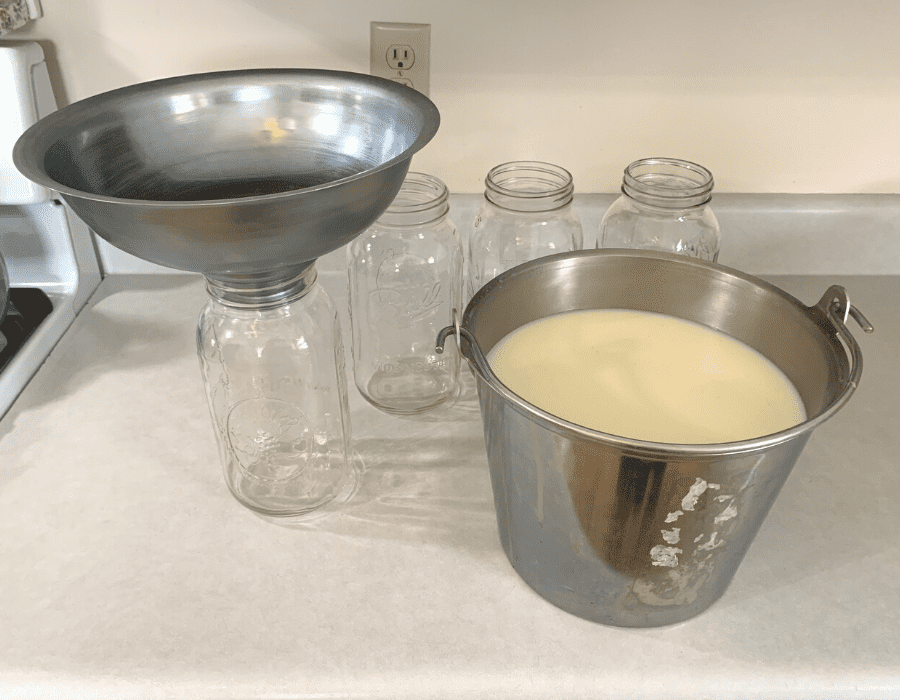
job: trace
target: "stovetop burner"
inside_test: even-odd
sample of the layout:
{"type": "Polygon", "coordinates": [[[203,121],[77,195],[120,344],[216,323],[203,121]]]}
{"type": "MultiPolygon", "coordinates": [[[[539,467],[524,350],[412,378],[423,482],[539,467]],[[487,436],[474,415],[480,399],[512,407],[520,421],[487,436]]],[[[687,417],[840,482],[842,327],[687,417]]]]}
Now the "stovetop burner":
{"type": "Polygon", "coordinates": [[[9,304],[6,318],[0,325],[0,373],[32,334],[53,310],[52,302],[42,290],[37,288],[11,288],[9,294],[9,304]]]}

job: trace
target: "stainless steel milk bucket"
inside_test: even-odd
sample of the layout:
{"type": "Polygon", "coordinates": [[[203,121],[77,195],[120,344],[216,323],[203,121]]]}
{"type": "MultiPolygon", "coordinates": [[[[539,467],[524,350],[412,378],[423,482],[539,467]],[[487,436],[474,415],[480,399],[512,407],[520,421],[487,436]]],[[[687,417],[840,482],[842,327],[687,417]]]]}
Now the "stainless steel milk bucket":
{"type": "Polygon", "coordinates": [[[814,428],[834,414],[848,400],[862,374],[861,352],[844,324],[850,314],[868,331],[872,329],[839,286],[830,287],[816,305],[808,307],[772,285],[724,266],[666,253],[605,249],[552,255],[509,270],[481,289],[467,306],[461,322],[440,332],[439,347],[454,333],[476,375],[501,543],[514,568],[541,596],[572,614],[604,624],[631,627],[659,626],[683,621],[703,611],[723,594],[814,428]],[[751,346],[779,366],[798,389],[810,418],[792,429],[747,441],[705,445],[661,444],[628,439],[587,429],[550,415],[513,394],[495,377],[485,358],[499,339],[526,323],[561,311],[618,308],[657,312],[698,322],[719,330],[751,346]]]}

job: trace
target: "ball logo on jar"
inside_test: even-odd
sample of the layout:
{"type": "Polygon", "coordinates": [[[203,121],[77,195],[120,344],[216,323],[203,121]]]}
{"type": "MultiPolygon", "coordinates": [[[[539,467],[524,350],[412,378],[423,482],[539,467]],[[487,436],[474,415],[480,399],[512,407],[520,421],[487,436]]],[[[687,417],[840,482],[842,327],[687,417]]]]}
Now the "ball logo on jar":
{"type": "Polygon", "coordinates": [[[409,253],[397,253],[388,249],[385,260],[379,265],[376,275],[375,288],[371,293],[373,308],[376,312],[386,317],[392,324],[405,327],[433,317],[441,303],[442,283],[434,268],[434,259],[425,259],[409,253]]]}

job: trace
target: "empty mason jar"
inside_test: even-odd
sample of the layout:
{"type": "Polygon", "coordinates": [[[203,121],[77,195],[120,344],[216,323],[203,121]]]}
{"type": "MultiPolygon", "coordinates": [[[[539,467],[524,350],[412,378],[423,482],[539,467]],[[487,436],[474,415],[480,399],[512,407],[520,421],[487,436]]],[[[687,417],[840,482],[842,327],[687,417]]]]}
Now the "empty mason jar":
{"type": "Polygon", "coordinates": [[[290,278],[269,279],[259,276],[224,281],[207,279],[208,302],[201,314],[198,329],[198,352],[227,486],[240,503],[264,517],[282,522],[301,518],[338,497],[348,496],[354,484],[348,456],[350,433],[345,370],[339,321],[334,304],[316,280],[316,268],[312,264],[290,278]]]}
{"type": "Polygon", "coordinates": [[[395,200],[377,222],[348,245],[348,261],[354,376],[359,391],[373,405],[387,412],[398,414],[414,414],[438,405],[453,395],[457,389],[459,360],[455,348],[444,354],[434,352],[438,333],[452,317],[452,309],[462,309],[463,252],[459,233],[449,218],[449,194],[446,185],[434,176],[409,172],[395,200]]]}
{"type": "Polygon", "coordinates": [[[583,236],[581,222],[572,207],[574,188],[572,175],[563,168],[547,163],[531,161],[520,161],[498,165],[489,171],[485,180],[485,200],[475,218],[469,245],[468,296],[473,296],[482,286],[501,273],[517,265],[551,254],[576,250],[582,248],[583,236]]]}
{"type": "Polygon", "coordinates": [[[702,166],[688,161],[670,158],[649,158],[636,161],[628,166],[624,173],[621,196],[609,208],[601,221],[597,248],[625,248],[648,249],[677,253],[715,262],[719,253],[720,232],[717,220],[710,206],[714,184],[712,173],[702,166]]]}

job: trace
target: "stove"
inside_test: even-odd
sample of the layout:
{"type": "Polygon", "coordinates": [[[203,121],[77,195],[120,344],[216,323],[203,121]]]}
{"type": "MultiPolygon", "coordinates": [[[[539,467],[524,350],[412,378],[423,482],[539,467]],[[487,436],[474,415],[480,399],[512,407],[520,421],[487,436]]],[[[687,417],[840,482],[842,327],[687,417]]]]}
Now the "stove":
{"type": "Polygon", "coordinates": [[[40,288],[15,288],[10,292],[6,317],[0,325],[0,373],[5,368],[53,310],[52,303],[47,295],[40,288]]]}
{"type": "Polygon", "coordinates": [[[0,253],[5,261],[10,279],[10,308],[0,328],[4,341],[0,343],[0,419],[5,414],[70,325],[100,282],[101,274],[90,230],[50,191],[31,182],[19,174],[12,161],[12,148],[21,133],[39,119],[55,110],[56,106],[43,51],[36,42],[0,41],[0,253]]]}

